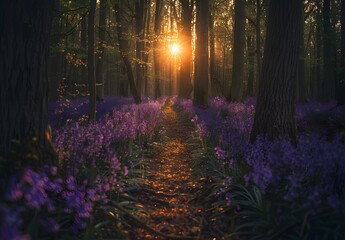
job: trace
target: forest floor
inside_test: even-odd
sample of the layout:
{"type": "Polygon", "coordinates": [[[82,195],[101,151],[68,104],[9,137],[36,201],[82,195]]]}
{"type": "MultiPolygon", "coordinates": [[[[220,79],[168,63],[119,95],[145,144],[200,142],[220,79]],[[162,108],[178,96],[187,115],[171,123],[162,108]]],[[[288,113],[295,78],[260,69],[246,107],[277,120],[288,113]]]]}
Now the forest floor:
{"type": "Polygon", "coordinates": [[[162,127],[164,132],[162,138],[152,144],[152,155],[143,161],[144,175],[144,181],[134,195],[144,207],[146,213],[140,213],[136,216],[144,223],[133,229],[128,232],[128,239],[222,239],[222,236],[216,236],[210,227],[208,219],[207,208],[202,198],[202,186],[204,182],[201,177],[196,175],[192,165],[193,152],[202,148],[201,143],[197,144],[191,140],[193,130],[190,123],[181,121],[177,113],[173,108],[173,100],[168,99],[163,109],[164,117],[162,127]]]}

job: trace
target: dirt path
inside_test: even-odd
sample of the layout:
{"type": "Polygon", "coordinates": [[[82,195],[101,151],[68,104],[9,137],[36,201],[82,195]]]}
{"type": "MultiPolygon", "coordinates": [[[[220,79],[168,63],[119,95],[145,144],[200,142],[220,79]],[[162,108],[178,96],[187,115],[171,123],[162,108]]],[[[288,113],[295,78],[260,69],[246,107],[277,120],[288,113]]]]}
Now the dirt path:
{"type": "Polygon", "coordinates": [[[192,152],[196,145],[190,143],[191,130],[187,123],[182,123],[178,118],[177,114],[172,107],[173,102],[169,99],[163,111],[165,115],[163,125],[164,135],[160,141],[153,144],[153,156],[144,160],[144,183],[135,195],[143,204],[147,212],[146,216],[139,216],[145,223],[149,227],[162,234],[157,234],[144,228],[137,228],[132,234],[131,239],[211,239],[210,236],[204,238],[205,232],[202,228],[206,224],[205,221],[202,207],[197,205],[195,199],[195,194],[200,188],[200,183],[193,174],[192,164],[192,152]]]}

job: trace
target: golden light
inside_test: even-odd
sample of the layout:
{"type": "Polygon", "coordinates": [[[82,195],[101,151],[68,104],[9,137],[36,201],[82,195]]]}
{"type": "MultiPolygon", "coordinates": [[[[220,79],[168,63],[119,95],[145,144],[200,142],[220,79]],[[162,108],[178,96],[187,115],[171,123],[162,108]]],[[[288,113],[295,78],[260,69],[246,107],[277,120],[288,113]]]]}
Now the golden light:
{"type": "Polygon", "coordinates": [[[180,52],[180,46],[176,43],[175,43],[170,46],[170,50],[172,55],[178,55],[180,52]]]}

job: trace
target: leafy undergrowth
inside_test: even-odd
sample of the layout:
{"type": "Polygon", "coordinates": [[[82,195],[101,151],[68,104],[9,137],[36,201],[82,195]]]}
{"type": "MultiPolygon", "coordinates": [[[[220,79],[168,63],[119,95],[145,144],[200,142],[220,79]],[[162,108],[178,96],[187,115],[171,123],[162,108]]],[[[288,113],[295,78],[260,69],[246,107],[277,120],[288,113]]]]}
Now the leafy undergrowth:
{"type": "MultiPolygon", "coordinates": [[[[98,120],[88,124],[85,117],[87,106],[86,98],[50,104],[54,144],[60,160],[56,166],[24,167],[17,174],[1,173],[0,189],[3,193],[0,200],[0,239],[309,239],[342,239],[345,234],[345,155],[344,136],[345,110],[331,102],[326,104],[312,103],[295,106],[299,133],[298,146],[294,147],[285,139],[269,142],[259,138],[255,144],[248,144],[255,108],[255,99],[249,99],[242,103],[228,103],[222,98],[211,99],[208,108],[193,107],[191,100],[169,99],[163,98],[157,101],[148,99],[136,106],[129,98],[106,97],[103,103],[98,103],[98,120]]],[[[32,153],[24,156],[31,159],[39,157],[32,153]]]]}

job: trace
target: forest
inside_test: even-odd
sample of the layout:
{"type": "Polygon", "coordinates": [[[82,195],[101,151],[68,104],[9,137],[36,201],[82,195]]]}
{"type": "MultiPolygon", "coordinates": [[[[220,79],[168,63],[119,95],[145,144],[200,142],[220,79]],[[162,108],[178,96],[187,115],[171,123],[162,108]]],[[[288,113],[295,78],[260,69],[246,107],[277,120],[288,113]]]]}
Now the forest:
{"type": "Polygon", "coordinates": [[[34,240],[38,239],[129,240],[143,239],[248,240],[344,240],[345,234],[345,0],[0,0],[0,240],[34,240]]]}

